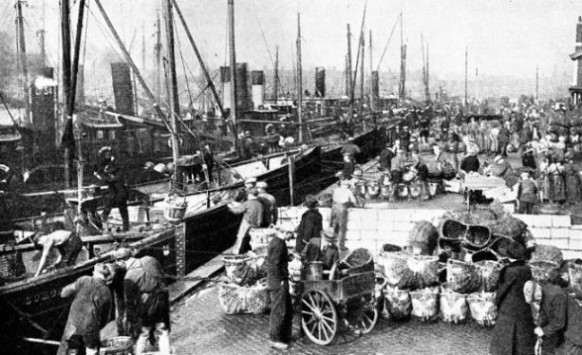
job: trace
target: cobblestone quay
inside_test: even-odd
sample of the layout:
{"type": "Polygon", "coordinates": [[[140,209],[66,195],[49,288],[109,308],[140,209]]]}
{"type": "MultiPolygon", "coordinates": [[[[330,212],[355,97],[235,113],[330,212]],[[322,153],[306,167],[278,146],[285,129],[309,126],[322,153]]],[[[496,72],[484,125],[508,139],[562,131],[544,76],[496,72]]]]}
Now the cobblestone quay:
{"type": "Polygon", "coordinates": [[[456,325],[443,322],[425,323],[415,320],[397,322],[381,319],[371,333],[358,338],[346,333],[340,333],[331,345],[324,347],[313,344],[306,337],[294,341],[286,352],[281,352],[270,348],[268,344],[268,315],[226,315],[219,305],[217,287],[211,286],[202,289],[189,298],[174,306],[172,313],[172,331],[173,343],[178,354],[324,354],[410,354],[483,355],[487,354],[492,331],[473,322],[456,325]]]}

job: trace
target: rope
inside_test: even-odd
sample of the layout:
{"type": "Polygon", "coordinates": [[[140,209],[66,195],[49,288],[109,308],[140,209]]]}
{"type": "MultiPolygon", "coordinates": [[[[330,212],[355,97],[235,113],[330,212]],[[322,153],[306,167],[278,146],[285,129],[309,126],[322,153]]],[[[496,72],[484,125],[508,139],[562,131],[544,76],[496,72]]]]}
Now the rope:
{"type": "Polygon", "coordinates": [[[396,26],[399,23],[397,22],[402,20],[401,15],[398,15],[395,23],[392,29],[388,39],[385,46],[381,57],[378,63],[378,65],[376,71],[379,71],[380,67],[380,66],[387,51],[388,46],[395,30],[396,26]]]}

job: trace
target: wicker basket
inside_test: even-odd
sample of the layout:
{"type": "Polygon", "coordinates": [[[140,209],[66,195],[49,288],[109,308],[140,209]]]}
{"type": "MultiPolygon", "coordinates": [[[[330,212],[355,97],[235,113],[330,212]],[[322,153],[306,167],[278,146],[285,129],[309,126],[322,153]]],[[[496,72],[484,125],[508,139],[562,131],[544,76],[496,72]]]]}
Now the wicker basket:
{"type": "Polygon", "coordinates": [[[101,341],[100,353],[108,355],[131,355],[132,353],[133,342],[130,336],[117,336],[107,338],[101,341]]]}
{"type": "Polygon", "coordinates": [[[177,223],[181,222],[185,214],[186,208],[186,206],[175,206],[167,204],[164,209],[164,217],[168,222],[173,223],[177,223]]]}
{"type": "Polygon", "coordinates": [[[467,300],[471,314],[471,316],[479,325],[489,327],[495,325],[497,316],[497,308],[495,304],[495,292],[487,293],[479,292],[468,295],[467,300]]]}
{"type": "Polygon", "coordinates": [[[498,285],[501,272],[503,268],[502,264],[498,262],[490,260],[484,260],[476,263],[479,268],[479,272],[481,283],[480,291],[487,292],[491,292],[495,291],[498,285]]]}
{"type": "Polygon", "coordinates": [[[249,230],[250,240],[250,244],[253,251],[257,253],[266,253],[269,243],[273,237],[276,237],[277,233],[279,233],[276,229],[268,228],[253,228],[249,230]]]}
{"type": "Polygon", "coordinates": [[[477,291],[480,286],[480,278],[478,266],[472,263],[450,259],[447,262],[447,283],[452,291],[462,293],[469,293],[477,291]]]}
{"type": "Polygon", "coordinates": [[[226,277],[232,282],[238,285],[247,285],[255,282],[262,276],[255,259],[257,259],[246,255],[235,255],[231,256],[226,256],[222,258],[225,266],[226,277]]]}
{"type": "Polygon", "coordinates": [[[409,269],[407,261],[409,256],[402,252],[381,252],[378,261],[383,268],[387,283],[391,286],[403,289],[409,288],[413,284],[414,280],[413,281],[414,276],[413,271],[409,269]]]}
{"type": "Polygon", "coordinates": [[[225,313],[230,314],[238,314],[245,313],[262,314],[268,309],[269,301],[266,284],[263,279],[261,281],[252,286],[241,286],[230,283],[221,283],[218,290],[219,296],[219,302],[225,313]]]}
{"type": "Polygon", "coordinates": [[[412,302],[409,290],[405,289],[401,289],[394,287],[387,286],[383,291],[383,295],[385,300],[383,315],[386,318],[396,320],[403,320],[409,318],[411,314],[412,308],[412,302]]]}
{"type": "Polygon", "coordinates": [[[368,249],[362,248],[358,248],[353,250],[341,260],[340,265],[344,266],[348,268],[347,272],[351,275],[374,270],[374,264],[373,259],[371,254],[368,249]]]}
{"type": "Polygon", "coordinates": [[[486,247],[490,243],[492,234],[489,228],[485,226],[475,225],[469,225],[467,231],[463,237],[463,246],[471,250],[478,250],[486,247]]]}
{"type": "Polygon", "coordinates": [[[419,256],[415,255],[408,258],[407,262],[408,268],[413,272],[414,278],[411,287],[414,289],[419,289],[428,287],[437,284],[439,280],[439,258],[431,256],[419,256]]]}
{"type": "Polygon", "coordinates": [[[455,220],[449,219],[445,219],[441,225],[440,230],[440,238],[448,240],[456,240],[461,241],[467,232],[468,228],[467,225],[464,224],[455,220]]]}
{"type": "Polygon", "coordinates": [[[380,188],[378,184],[374,182],[371,182],[366,185],[367,193],[370,197],[375,197],[379,196],[380,192],[380,188]]]}
{"type": "Polygon", "coordinates": [[[461,323],[467,319],[469,312],[466,294],[457,293],[450,290],[446,284],[441,285],[440,302],[440,308],[439,315],[442,320],[449,323],[461,323]]]}
{"type": "Polygon", "coordinates": [[[439,286],[435,287],[431,287],[410,292],[412,303],[412,316],[416,317],[423,321],[431,321],[436,320],[439,312],[439,286]]]}

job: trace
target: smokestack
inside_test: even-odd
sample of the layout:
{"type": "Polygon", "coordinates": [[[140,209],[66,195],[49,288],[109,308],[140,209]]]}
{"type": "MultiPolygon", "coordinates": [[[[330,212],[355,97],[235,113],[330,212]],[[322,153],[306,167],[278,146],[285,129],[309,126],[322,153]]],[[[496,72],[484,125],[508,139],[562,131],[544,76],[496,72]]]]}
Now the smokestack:
{"type": "Polygon", "coordinates": [[[116,111],[117,113],[134,116],[135,115],[134,111],[133,90],[131,78],[131,72],[129,64],[122,62],[118,62],[116,63],[111,63],[112,77],[116,111]]]}
{"type": "Polygon", "coordinates": [[[250,100],[248,89],[248,76],[247,63],[237,63],[237,69],[236,67],[237,76],[236,80],[237,90],[237,106],[238,110],[242,111],[247,110],[252,106],[249,104],[250,100]]]}
{"type": "Polygon", "coordinates": [[[230,109],[232,107],[231,103],[230,86],[230,71],[228,66],[221,66],[220,69],[220,81],[222,85],[223,98],[223,106],[225,109],[228,108],[230,109]]]}
{"type": "Polygon", "coordinates": [[[53,68],[44,67],[42,70],[43,75],[36,77],[30,90],[31,108],[31,116],[33,131],[33,140],[37,145],[39,156],[49,156],[54,153],[60,143],[60,137],[57,133],[57,115],[55,111],[55,106],[58,88],[57,84],[52,77],[53,73],[53,68]]]}
{"type": "Polygon", "coordinates": [[[258,109],[264,105],[264,71],[251,71],[252,100],[254,109],[258,109]]]}
{"type": "Polygon", "coordinates": [[[372,77],[371,75],[372,85],[372,97],[371,99],[375,102],[378,100],[379,96],[379,75],[378,71],[372,71],[372,77]]]}
{"type": "Polygon", "coordinates": [[[325,97],[326,95],[325,78],[326,75],[325,68],[321,67],[316,67],[315,70],[315,96],[318,97],[325,97]]]}

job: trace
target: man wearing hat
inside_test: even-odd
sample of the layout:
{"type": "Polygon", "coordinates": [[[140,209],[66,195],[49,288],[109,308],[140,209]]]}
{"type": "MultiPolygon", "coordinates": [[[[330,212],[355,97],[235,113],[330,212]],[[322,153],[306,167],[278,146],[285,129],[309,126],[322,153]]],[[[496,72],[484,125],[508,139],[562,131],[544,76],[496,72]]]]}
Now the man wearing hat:
{"type": "Polygon", "coordinates": [[[323,219],[321,214],[317,208],[318,202],[314,195],[307,195],[304,204],[308,210],[302,214],[300,223],[297,229],[297,237],[295,249],[298,253],[302,252],[307,243],[313,238],[320,238],[323,227],[322,222],[323,219]]]}
{"type": "Polygon", "coordinates": [[[524,286],[532,277],[531,269],[525,264],[526,248],[520,243],[514,241],[508,245],[506,252],[510,262],[502,271],[500,278],[500,283],[496,293],[495,303],[498,308],[498,316],[489,350],[490,354],[494,355],[517,354],[532,354],[535,345],[534,322],[531,310],[525,299],[524,292],[524,286]]]}
{"type": "Polygon", "coordinates": [[[237,239],[233,248],[233,253],[238,254],[243,254],[251,249],[250,246],[250,237],[249,232],[251,228],[260,228],[263,223],[264,209],[263,204],[259,201],[258,196],[259,192],[256,188],[247,189],[247,200],[242,203],[235,202],[228,205],[228,206],[232,213],[237,214],[244,214],[237,234],[237,239]]]}
{"type": "Polygon", "coordinates": [[[341,251],[346,251],[345,242],[345,235],[347,230],[348,212],[349,207],[359,206],[358,201],[351,189],[351,184],[349,180],[342,180],[339,187],[334,190],[332,196],[332,208],[330,221],[330,225],[338,235],[339,241],[339,247],[341,251]]]}
{"type": "Polygon", "coordinates": [[[323,262],[323,266],[324,274],[329,274],[329,280],[335,280],[339,261],[339,250],[336,244],[337,242],[337,237],[332,227],[328,227],[323,230],[321,234],[323,237],[323,241],[321,236],[312,238],[302,251],[301,256],[304,263],[319,261],[323,262]]]}
{"type": "Polygon", "coordinates": [[[266,191],[268,185],[265,181],[260,181],[256,183],[256,187],[258,191],[258,196],[259,201],[263,204],[264,210],[263,220],[262,227],[267,227],[272,224],[276,224],[278,219],[278,214],[277,203],[275,197],[266,191]]]}
{"type": "Polygon", "coordinates": [[[379,170],[384,171],[391,171],[391,167],[392,159],[395,157],[394,148],[390,143],[387,143],[384,149],[381,151],[379,159],[379,170]]]}
{"type": "Polygon", "coordinates": [[[99,150],[100,159],[98,163],[95,167],[94,176],[104,183],[108,185],[108,194],[105,200],[105,207],[103,213],[103,219],[106,221],[112,208],[117,207],[122,218],[124,231],[129,230],[129,218],[127,206],[127,201],[129,197],[129,190],[125,182],[125,180],[112,154],[111,147],[104,147],[99,150]]]}
{"type": "Polygon", "coordinates": [[[93,276],[83,276],[79,278],[73,283],[66,286],[61,290],[60,296],[64,298],[70,297],[74,297],[68,314],[68,318],[59,348],[57,354],[62,355],[68,354],[68,351],[75,349],[81,353],[84,349],[84,353],[88,355],[95,355],[99,353],[100,341],[100,331],[107,323],[111,312],[112,302],[112,296],[108,285],[112,280],[114,275],[113,268],[109,265],[99,263],[94,266],[93,276]]]}
{"type": "Polygon", "coordinates": [[[169,293],[166,287],[166,276],[159,262],[151,256],[144,256],[140,258],[134,257],[132,249],[121,247],[114,252],[114,257],[120,270],[125,271],[124,283],[124,305],[129,329],[129,334],[135,341],[135,355],[140,355],[144,353],[147,341],[151,338],[152,333],[156,337],[160,354],[170,354],[170,314],[169,293]]]}
{"type": "Polygon", "coordinates": [[[285,240],[287,234],[281,233],[277,233],[275,237],[270,240],[268,247],[266,260],[267,270],[267,288],[270,300],[270,306],[271,310],[269,320],[269,341],[270,347],[280,350],[284,350],[288,349],[288,343],[291,339],[293,313],[291,299],[289,292],[288,252],[285,240]]]}

